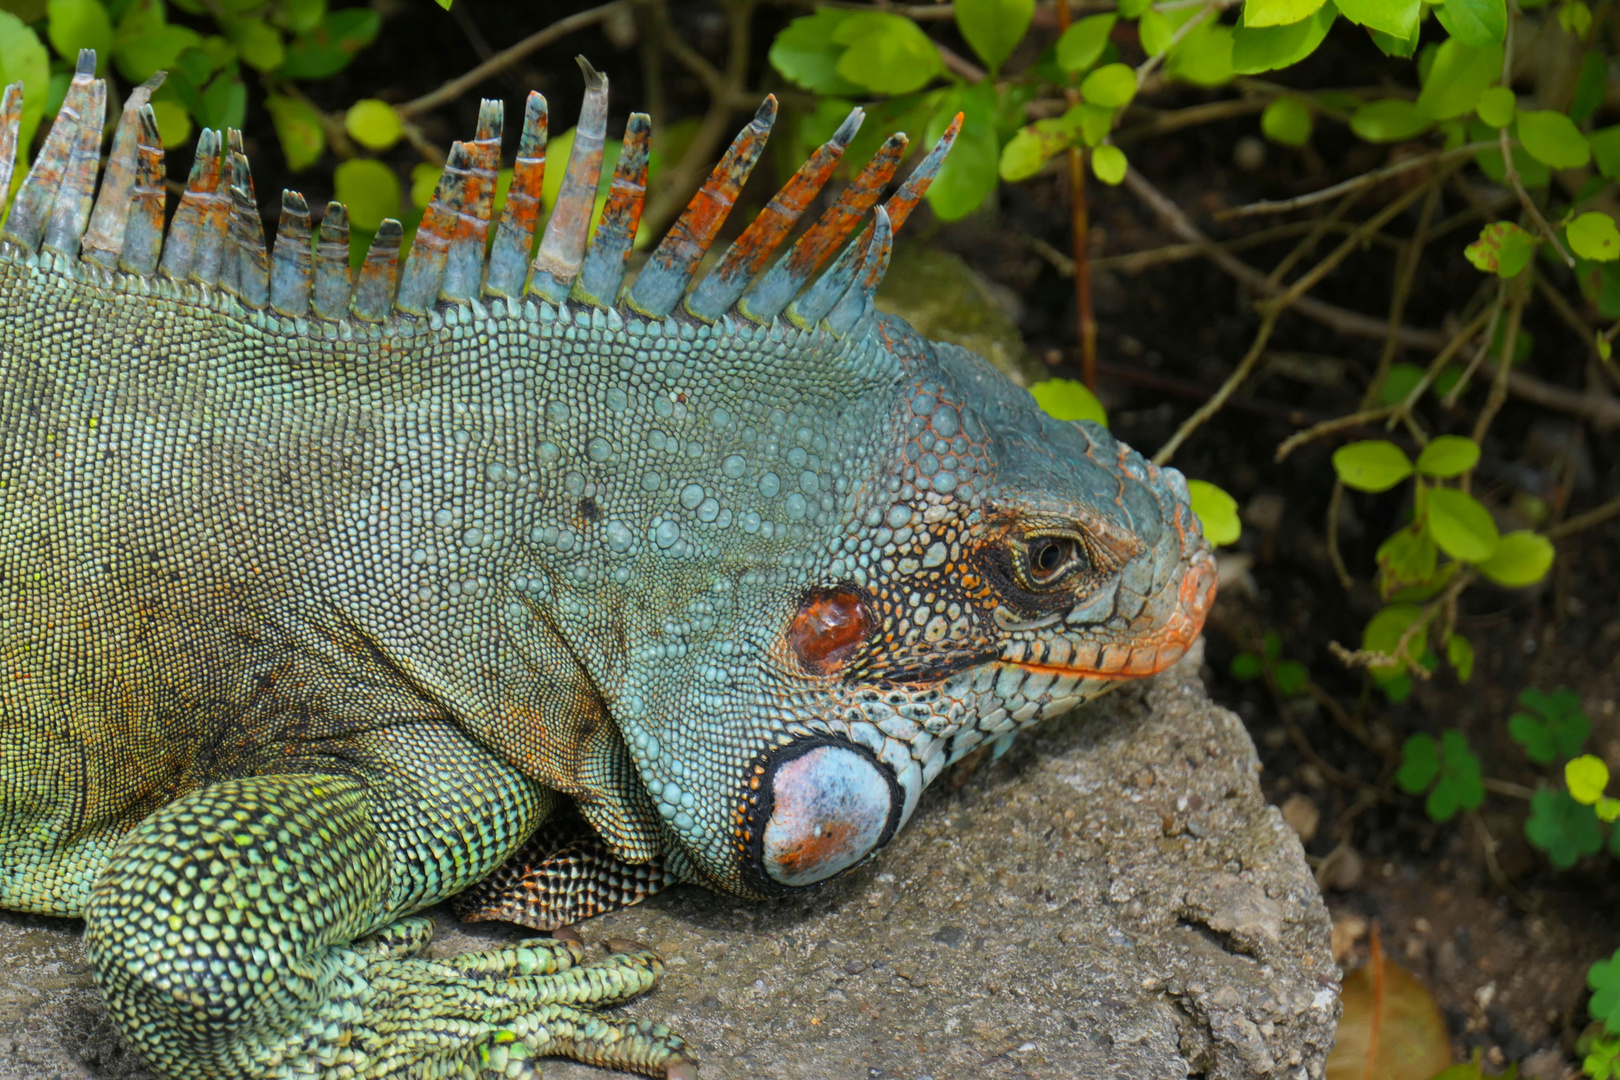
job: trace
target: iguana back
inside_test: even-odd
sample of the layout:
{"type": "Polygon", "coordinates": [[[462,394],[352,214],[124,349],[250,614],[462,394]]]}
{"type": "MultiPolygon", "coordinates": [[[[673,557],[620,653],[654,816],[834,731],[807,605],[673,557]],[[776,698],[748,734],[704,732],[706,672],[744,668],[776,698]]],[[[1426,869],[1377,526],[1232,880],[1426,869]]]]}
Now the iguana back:
{"type": "MultiPolygon", "coordinates": [[[[783,259],[765,264],[827,179],[860,120],[858,109],[700,280],[695,271],[762,148],[776,107],[768,100],[632,284],[621,286],[646,180],[647,118],[633,113],[605,212],[587,246],[605,123],[606,81],[587,68],[587,106],[545,235],[534,237],[544,157],[545,102],[531,95],[503,216],[488,237],[501,140],[500,108],[486,101],[476,138],[457,145],[403,267],[398,223],[385,222],[351,282],[344,208],[328,206],[316,244],[302,198],[287,192],[273,253],[264,244],[240,139],[205,133],[175,221],[163,236],[162,160],[146,86],[131,93],[92,212],[105,92],[87,59],[0,233],[0,656],[0,906],[85,917],[96,976],[120,1024],[160,1071],[257,1077],[292,1061],[368,1075],[429,1075],[459,1054],[572,1052],[589,1060],[680,1072],[686,1051],[662,1029],[550,1005],[539,1030],[532,979],[495,992],[511,1012],[445,986],[469,971],[564,978],[577,957],[558,944],[542,960],[467,958],[461,969],[410,958],[426,940],[409,914],[490,874],[567,795],[594,832],[585,847],[531,850],[484,907],[551,927],[679,879],[756,897],[808,886],[850,867],[886,843],[945,764],[1108,687],[1172,663],[1200,629],[1214,575],[1178,475],[1155,469],[1096,427],[1055,423],[976,356],[925,341],[872,307],[892,237],[936,173],[956,125],[835,259],[894,171],[905,141],[893,138],[783,259]]],[[[633,953],[587,1001],[612,1001],[651,985],[657,959],[633,953]]],[[[14,86],[0,102],[0,192],[7,187],[21,98],[14,86]]]]}

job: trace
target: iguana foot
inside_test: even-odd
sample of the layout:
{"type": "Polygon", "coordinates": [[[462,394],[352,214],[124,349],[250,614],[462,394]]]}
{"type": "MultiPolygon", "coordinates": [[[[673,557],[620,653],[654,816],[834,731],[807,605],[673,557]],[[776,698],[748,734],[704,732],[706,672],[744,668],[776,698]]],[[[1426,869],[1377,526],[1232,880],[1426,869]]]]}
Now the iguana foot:
{"type": "Polygon", "coordinates": [[[352,1043],[368,1060],[367,1076],[539,1077],[537,1057],[562,1056],[594,1065],[677,1079],[697,1077],[696,1067],[681,1038],[659,1023],[602,1014],[597,1010],[621,1003],[652,988],[662,973],[662,962],[654,951],[633,942],[610,942],[611,954],[596,963],[585,963],[585,949],[576,941],[539,938],[438,960],[423,959],[404,950],[422,951],[431,935],[431,922],[415,917],[395,923],[354,947],[371,961],[360,973],[370,990],[353,1027],[352,1043]],[[455,1051],[440,1057],[435,1050],[450,1047],[455,1051]],[[438,1059],[440,1072],[423,1065],[438,1059]]]}

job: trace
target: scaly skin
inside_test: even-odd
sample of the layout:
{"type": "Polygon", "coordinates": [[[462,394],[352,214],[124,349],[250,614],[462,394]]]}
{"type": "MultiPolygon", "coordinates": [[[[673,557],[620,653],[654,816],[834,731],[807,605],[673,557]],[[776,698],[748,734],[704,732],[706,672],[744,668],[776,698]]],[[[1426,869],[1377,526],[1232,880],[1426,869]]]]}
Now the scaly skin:
{"type": "Polygon", "coordinates": [[[1213,568],[1177,473],[1156,469],[1093,425],[1056,423],[982,360],[871,312],[891,220],[881,214],[845,302],[819,320],[703,319],[574,301],[441,299],[432,314],[334,320],[278,313],[212,287],[99,268],[21,235],[15,210],[0,262],[0,900],[4,908],[83,917],[94,975],[120,1028],[162,1076],[523,1077],[545,1053],[668,1076],[694,1075],[685,1046],[663,1027],[597,1013],[654,985],[658,958],[632,945],[591,966],[572,943],[547,940],[440,961],[420,959],[429,925],[412,914],[487,877],[569,797],[635,891],[610,892],[600,874],[568,880],[558,910],[596,910],[678,878],[753,898],[796,890],[844,871],[884,844],[951,760],[1179,658],[1198,632],[1213,591],[1213,568]]]}

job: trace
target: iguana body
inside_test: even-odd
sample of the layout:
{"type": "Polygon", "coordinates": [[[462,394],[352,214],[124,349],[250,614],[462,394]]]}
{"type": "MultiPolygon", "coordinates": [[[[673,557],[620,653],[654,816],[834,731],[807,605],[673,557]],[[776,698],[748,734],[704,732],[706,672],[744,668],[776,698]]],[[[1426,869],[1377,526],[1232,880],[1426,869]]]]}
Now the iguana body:
{"type": "MultiPolygon", "coordinates": [[[[89,64],[79,74],[0,239],[0,907],[85,918],[90,961],[117,1023],[158,1072],[175,1077],[523,1075],[540,1053],[682,1076],[692,1069],[680,1040],[660,1027],[594,1012],[652,986],[658,960],[638,947],[582,967],[578,946],[554,939],[437,962],[419,958],[430,924],[411,914],[492,874],[568,797],[595,832],[548,862],[544,845],[485,886],[484,906],[551,927],[682,879],[753,897],[788,891],[837,874],[886,842],[942,767],[980,745],[1175,660],[1197,633],[1214,587],[1210,561],[1176,473],[1154,469],[1095,426],[1058,424],[974,355],[926,342],[871,308],[891,237],[937,167],[949,136],[828,271],[814,275],[886,183],[904,142],[892,142],[774,271],[756,274],[835,164],[858,115],[805,168],[693,291],[689,279],[765,140],[768,102],[625,295],[619,289],[645,176],[645,117],[633,117],[606,214],[586,252],[607,87],[594,77],[561,196],[530,268],[544,141],[544,102],[530,98],[511,196],[484,260],[500,115],[488,102],[478,139],[458,146],[401,273],[389,222],[351,285],[341,207],[330,207],[312,260],[303,200],[289,195],[273,256],[262,243],[244,157],[205,134],[187,196],[164,239],[161,154],[143,91],[133,93],[92,213],[104,94],[89,64]]],[[[16,87],[0,105],[0,193],[18,126],[16,87]]]]}

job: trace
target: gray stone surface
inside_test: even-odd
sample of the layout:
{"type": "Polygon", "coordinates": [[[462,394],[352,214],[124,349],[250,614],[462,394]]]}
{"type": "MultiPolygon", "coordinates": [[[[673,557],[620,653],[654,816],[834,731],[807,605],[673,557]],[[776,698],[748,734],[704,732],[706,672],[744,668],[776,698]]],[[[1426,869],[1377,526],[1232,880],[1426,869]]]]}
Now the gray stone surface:
{"type": "MultiPolygon", "coordinates": [[[[906,830],[877,858],[839,882],[782,901],[750,905],[687,886],[580,927],[587,941],[629,936],[658,946],[669,966],[663,986],[628,1009],[670,1023],[696,1046],[705,1080],[903,1080],[973,1078],[1319,1078],[1338,1014],[1337,974],[1329,953],[1329,921],[1294,835],[1260,796],[1254,750],[1237,716],[1209,702],[1197,677],[1197,650],[1177,668],[1019,739],[1004,758],[934,785],[906,830]]],[[[96,999],[73,922],[0,913],[0,1077],[146,1080],[96,999]]],[[[520,935],[516,928],[484,924],[456,928],[442,909],[439,949],[455,952],[520,935]]],[[[550,1080],[604,1080],[602,1071],[562,1062],[547,1065],[550,1080]]]]}

